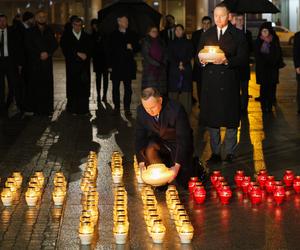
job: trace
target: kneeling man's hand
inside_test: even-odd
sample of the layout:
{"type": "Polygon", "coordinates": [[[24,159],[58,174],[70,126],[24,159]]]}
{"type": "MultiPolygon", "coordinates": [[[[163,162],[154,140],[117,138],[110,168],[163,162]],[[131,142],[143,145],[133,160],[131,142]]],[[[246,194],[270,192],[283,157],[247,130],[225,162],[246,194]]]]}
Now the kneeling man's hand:
{"type": "Polygon", "coordinates": [[[171,183],[177,176],[180,169],[180,164],[176,163],[175,164],[175,165],[170,168],[170,171],[174,172],[173,173],[168,182],[169,183],[171,183]]]}

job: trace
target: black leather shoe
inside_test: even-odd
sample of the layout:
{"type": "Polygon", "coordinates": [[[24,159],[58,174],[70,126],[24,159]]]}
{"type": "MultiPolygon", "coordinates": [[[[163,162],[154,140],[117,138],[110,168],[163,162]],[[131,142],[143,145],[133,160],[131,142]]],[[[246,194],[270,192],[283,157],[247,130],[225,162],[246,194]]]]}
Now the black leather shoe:
{"type": "Polygon", "coordinates": [[[224,160],[224,161],[228,163],[232,163],[234,158],[234,155],[232,154],[228,154],[224,160]]]}
{"type": "Polygon", "coordinates": [[[221,156],[217,154],[214,154],[214,152],[208,160],[207,163],[218,163],[222,161],[221,158],[221,156]]]}

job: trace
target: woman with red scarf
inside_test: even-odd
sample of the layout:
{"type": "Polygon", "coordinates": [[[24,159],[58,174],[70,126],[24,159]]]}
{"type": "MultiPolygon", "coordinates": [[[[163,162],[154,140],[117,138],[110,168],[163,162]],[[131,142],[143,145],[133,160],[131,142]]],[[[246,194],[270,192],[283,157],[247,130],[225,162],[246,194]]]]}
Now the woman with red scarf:
{"type": "Polygon", "coordinates": [[[281,68],[283,64],[282,54],[279,39],[274,31],[270,22],[266,22],[261,25],[256,42],[255,47],[256,71],[256,80],[258,84],[260,84],[260,98],[262,110],[264,112],[271,112],[273,104],[276,99],[276,86],[279,82],[279,68],[281,68]]]}
{"type": "Polygon", "coordinates": [[[155,26],[150,26],[146,36],[142,42],[143,69],[142,78],[142,89],[146,88],[151,87],[158,89],[161,94],[166,94],[166,67],[167,59],[165,46],[164,41],[160,39],[159,34],[158,28],[155,26]]]}

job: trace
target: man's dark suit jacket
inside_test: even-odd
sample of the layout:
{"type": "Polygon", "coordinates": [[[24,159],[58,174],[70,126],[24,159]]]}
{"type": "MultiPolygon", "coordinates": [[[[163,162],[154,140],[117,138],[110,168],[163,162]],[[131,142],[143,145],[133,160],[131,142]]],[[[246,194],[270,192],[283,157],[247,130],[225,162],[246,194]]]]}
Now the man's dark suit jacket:
{"type": "Polygon", "coordinates": [[[7,39],[8,53],[10,62],[12,62],[14,66],[20,66],[24,65],[24,52],[21,40],[21,37],[16,30],[11,27],[8,27],[7,30],[7,39]]]}
{"type": "Polygon", "coordinates": [[[155,121],[154,117],[150,116],[145,110],[142,105],[138,106],[137,111],[136,133],[135,144],[136,154],[138,162],[142,162],[145,161],[142,151],[148,146],[152,137],[159,138],[167,147],[171,149],[171,154],[173,163],[179,163],[184,173],[190,166],[193,153],[193,143],[192,130],[189,123],[188,117],[182,105],[172,100],[164,99],[162,109],[160,113],[158,122],[155,121]]]}

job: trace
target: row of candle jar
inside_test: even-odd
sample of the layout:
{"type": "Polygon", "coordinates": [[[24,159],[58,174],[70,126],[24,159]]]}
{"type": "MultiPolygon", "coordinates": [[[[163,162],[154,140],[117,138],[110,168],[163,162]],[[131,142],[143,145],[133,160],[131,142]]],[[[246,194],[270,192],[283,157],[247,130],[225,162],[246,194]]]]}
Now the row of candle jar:
{"type": "Polygon", "coordinates": [[[82,193],[81,200],[82,206],[82,210],[80,218],[79,227],[79,237],[82,245],[90,245],[94,236],[95,228],[97,224],[99,216],[98,206],[99,202],[99,194],[96,189],[97,185],[97,169],[98,161],[96,152],[91,151],[88,156],[87,162],[82,176],[80,186],[82,193]]]}
{"type": "MultiPolygon", "coordinates": [[[[274,199],[277,204],[281,204],[285,197],[285,190],[283,185],[281,181],[275,181],[274,176],[268,176],[265,170],[259,173],[257,178],[257,182],[251,181],[251,176],[245,176],[243,170],[238,170],[236,173],[234,178],[237,188],[241,188],[244,193],[250,196],[250,201],[251,199],[252,204],[258,204],[262,202],[263,194],[262,189],[266,188],[266,192],[273,195],[274,199]],[[266,180],[262,182],[262,180],[259,175],[262,174],[266,176],[266,180]]],[[[227,184],[224,177],[222,176],[220,171],[214,171],[210,178],[213,185],[220,195],[220,188],[227,184]]]]}
{"type": "Polygon", "coordinates": [[[3,189],[1,193],[1,199],[4,206],[11,206],[13,203],[14,198],[15,200],[17,190],[21,188],[22,184],[23,178],[20,172],[14,172],[13,171],[12,176],[8,177],[6,181],[3,189]]]}
{"type": "MultiPolygon", "coordinates": [[[[260,170],[257,176],[257,182],[252,182],[250,176],[245,176],[243,170],[238,170],[235,175],[234,179],[237,187],[241,187],[244,193],[249,193],[252,204],[256,204],[261,203],[263,195],[262,189],[265,189],[267,193],[272,194],[275,201],[278,205],[284,201],[286,194],[282,181],[278,180],[276,181],[274,176],[268,174],[266,170],[260,170]]],[[[297,193],[299,193],[300,185],[300,176],[295,177],[293,172],[290,170],[286,170],[283,180],[286,186],[291,187],[294,183],[294,188],[297,193]]]]}
{"type": "Polygon", "coordinates": [[[198,204],[203,204],[206,198],[206,191],[203,185],[202,186],[202,182],[199,181],[198,177],[191,177],[188,183],[188,186],[190,194],[196,202],[198,204]]]}
{"type": "Polygon", "coordinates": [[[160,244],[163,243],[166,231],[166,228],[163,223],[157,206],[157,201],[153,190],[151,187],[147,185],[142,188],[141,193],[141,197],[143,202],[144,210],[144,219],[147,227],[147,231],[149,235],[152,239],[154,243],[160,244]]]}
{"type": "Polygon", "coordinates": [[[127,211],[127,201],[128,203],[127,192],[124,186],[118,185],[120,186],[115,187],[114,190],[114,201],[113,218],[114,222],[113,231],[115,239],[116,244],[125,244],[127,240],[129,228],[128,214],[127,211]]]}
{"type": "Polygon", "coordinates": [[[141,171],[139,165],[137,161],[136,155],[134,155],[134,168],[136,179],[139,184],[143,184],[144,182],[142,178],[141,171]]]}
{"type": "Polygon", "coordinates": [[[37,172],[35,172],[35,173],[30,179],[27,190],[25,194],[25,199],[28,206],[36,206],[37,203],[41,197],[42,196],[45,179],[43,172],[39,171],[37,172]]]}
{"type": "Polygon", "coordinates": [[[220,171],[214,171],[212,175],[210,177],[211,182],[213,186],[217,192],[219,198],[221,203],[224,205],[229,204],[229,202],[232,196],[232,191],[230,187],[224,177],[222,176],[220,171]]]}
{"type": "MultiPolygon", "coordinates": [[[[283,181],[286,187],[293,187],[296,193],[300,194],[300,176],[295,175],[295,173],[291,170],[286,170],[284,175],[283,177],[283,181]]],[[[274,178],[274,176],[268,174],[266,170],[260,170],[258,174],[257,175],[257,181],[259,184],[261,188],[266,188],[267,192],[270,191],[270,194],[272,191],[272,187],[274,183],[272,181],[274,178]]],[[[242,172],[243,173],[238,173],[241,175],[244,173],[242,172]]],[[[238,174],[237,172],[236,175],[238,174]]]]}
{"type": "Polygon", "coordinates": [[[188,215],[183,204],[181,202],[179,198],[178,192],[175,185],[169,185],[167,190],[166,193],[166,199],[167,205],[171,219],[173,219],[178,233],[181,241],[181,243],[190,243],[193,237],[194,233],[194,229],[191,223],[188,215]]]}
{"type": "Polygon", "coordinates": [[[65,177],[63,173],[61,172],[57,172],[56,174],[55,172],[54,181],[53,179],[54,188],[52,194],[52,198],[55,206],[62,206],[64,202],[67,190],[67,182],[65,177]]]}
{"type": "Polygon", "coordinates": [[[81,180],[80,186],[82,193],[83,193],[91,188],[96,188],[96,182],[98,175],[98,167],[97,169],[98,162],[97,155],[95,152],[91,151],[88,156],[87,162],[84,169],[81,180]]]}
{"type": "Polygon", "coordinates": [[[123,172],[122,157],[119,151],[114,151],[111,158],[111,167],[113,183],[117,184],[122,182],[123,178],[123,172]]]}

